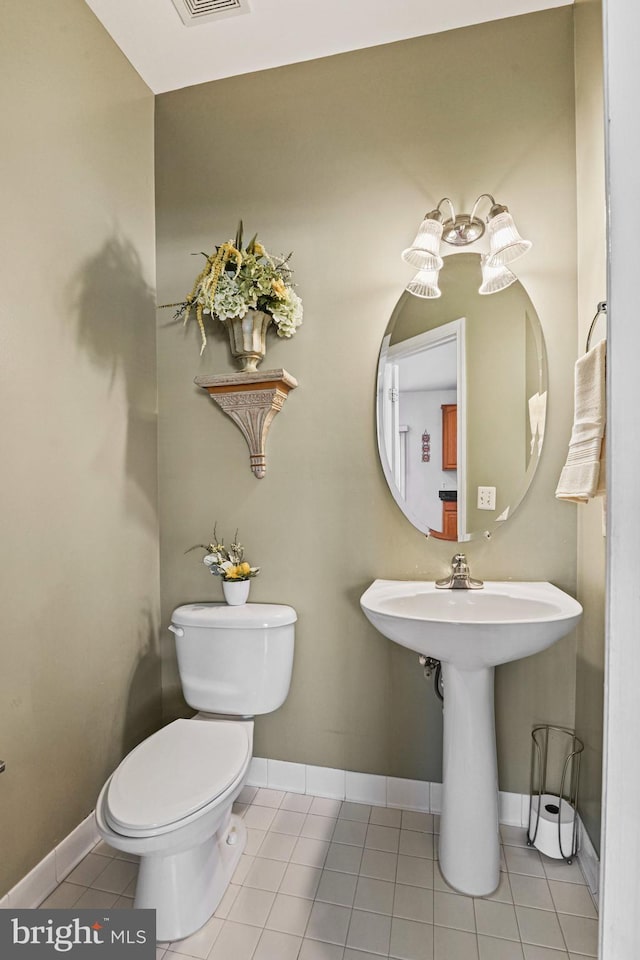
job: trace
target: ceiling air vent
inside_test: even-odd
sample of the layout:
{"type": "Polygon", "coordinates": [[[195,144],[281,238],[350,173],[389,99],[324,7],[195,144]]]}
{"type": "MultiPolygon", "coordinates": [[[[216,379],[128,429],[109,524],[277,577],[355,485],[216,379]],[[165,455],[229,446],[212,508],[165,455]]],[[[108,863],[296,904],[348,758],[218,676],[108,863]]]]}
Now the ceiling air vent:
{"type": "Polygon", "coordinates": [[[248,0],[173,0],[174,5],[185,25],[192,26],[202,23],[231,16],[249,13],[250,9],[248,0]]]}

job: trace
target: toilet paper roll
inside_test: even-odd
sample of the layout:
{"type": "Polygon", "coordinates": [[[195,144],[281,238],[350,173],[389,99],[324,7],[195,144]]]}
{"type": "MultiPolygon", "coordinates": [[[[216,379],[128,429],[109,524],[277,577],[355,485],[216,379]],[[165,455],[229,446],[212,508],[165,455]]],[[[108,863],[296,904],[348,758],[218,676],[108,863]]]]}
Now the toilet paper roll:
{"type": "Polygon", "coordinates": [[[561,859],[573,856],[573,838],[575,811],[573,806],[564,799],[560,800],[558,796],[544,794],[540,796],[533,796],[531,802],[532,810],[531,814],[532,836],[537,821],[537,828],[533,844],[540,852],[552,858],[561,859]],[[557,828],[560,822],[560,830],[557,828]]]}

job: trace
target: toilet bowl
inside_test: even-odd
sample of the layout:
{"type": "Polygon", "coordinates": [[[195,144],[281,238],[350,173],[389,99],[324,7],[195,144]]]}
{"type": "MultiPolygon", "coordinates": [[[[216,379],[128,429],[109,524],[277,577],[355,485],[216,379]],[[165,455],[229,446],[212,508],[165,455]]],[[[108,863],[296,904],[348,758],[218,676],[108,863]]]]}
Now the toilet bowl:
{"type": "Polygon", "coordinates": [[[283,605],[257,604],[235,607],[216,604],[194,604],[177,608],[172,617],[181,679],[187,702],[201,711],[192,719],[177,719],[139,744],[124,760],[103,786],[96,804],[96,821],[99,834],[111,847],[141,857],[134,907],[156,909],[156,938],[162,942],[184,939],[205,924],[221,900],[246,844],[246,829],[241,819],[232,814],[232,804],[244,784],[252,755],[254,714],[270,712],[280,706],[288,692],[292,672],[295,611],[283,605]]]}

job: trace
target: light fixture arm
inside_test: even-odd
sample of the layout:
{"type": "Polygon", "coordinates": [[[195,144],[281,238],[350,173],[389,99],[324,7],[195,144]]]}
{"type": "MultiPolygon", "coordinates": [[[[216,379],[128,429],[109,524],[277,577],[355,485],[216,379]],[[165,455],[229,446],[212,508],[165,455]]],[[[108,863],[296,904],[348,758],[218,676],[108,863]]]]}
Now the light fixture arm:
{"type": "Polygon", "coordinates": [[[473,220],[476,214],[478,207],[483,199],[487,199],[491,202],[492,209],[497,206],[496,202],[494,198],[491,194],[487,193],[482,193],[476,200],[474,204],[470,215],[470,219],[473,220]]]}

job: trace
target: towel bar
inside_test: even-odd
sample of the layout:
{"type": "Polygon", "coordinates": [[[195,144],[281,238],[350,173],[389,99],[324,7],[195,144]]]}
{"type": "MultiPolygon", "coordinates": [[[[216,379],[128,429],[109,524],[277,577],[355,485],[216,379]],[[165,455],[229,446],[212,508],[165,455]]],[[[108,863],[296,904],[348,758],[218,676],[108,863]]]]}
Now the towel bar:
{"type": "Polygon", "coordinates": [[[585,352],[589,351],[591,344],[591,338],[598,318],[603,315],[607,315],[607,301],[600,301],[598,304],[596,313],[592,321],[587,335],[585,352]]]}

